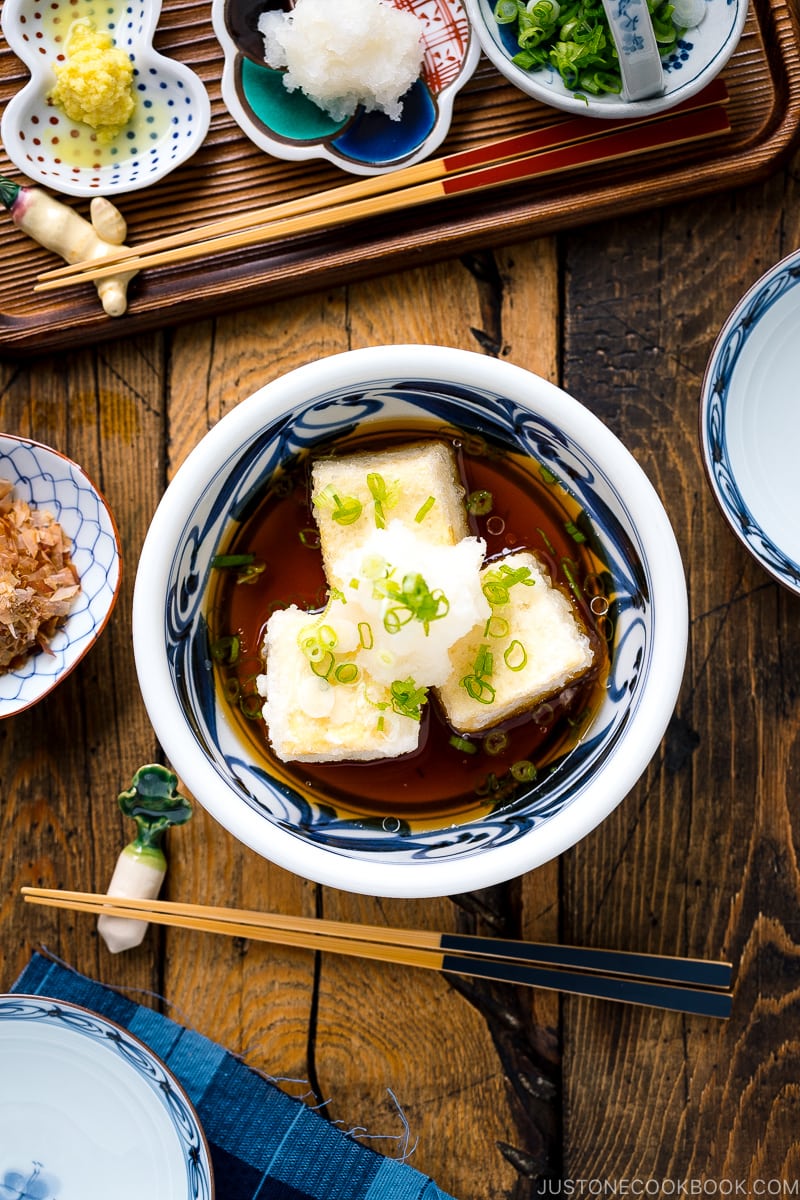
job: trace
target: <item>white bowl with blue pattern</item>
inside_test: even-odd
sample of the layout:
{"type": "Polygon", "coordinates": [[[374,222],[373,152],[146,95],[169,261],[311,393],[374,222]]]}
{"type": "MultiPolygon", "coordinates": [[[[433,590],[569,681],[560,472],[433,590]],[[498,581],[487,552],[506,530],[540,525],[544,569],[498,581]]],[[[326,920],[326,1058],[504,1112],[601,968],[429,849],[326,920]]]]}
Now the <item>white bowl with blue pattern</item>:
{"type": "MultiPolygon", "coordinates": [[[[626,99],[623,95],[611,93],[591,94],[585,89],[570,90],[556,69],[549,65],[532,70],[523,69],[512,61],[519,48],[510,26],[499,24],[494,15],[496,0],[463,0],[485,55],[507,80],[526,94],[543,103],[575,114],[614,119],[651,116],[665,111],[694,96],[723,70],[737,46],[747,17],[748,0],[703,0],[704,14],[699,24],[685,32],[666,56],[662,56],[663,89],[655,95],[640,99],[626,99]]],[[[619,9],[623,19],[629,21],[635,8],[620,0],[619,9]]]]}
{"type": "Polygon", "coordinates": [[[767,271],[741,298],[718,335],[707,366],[702,387],[700,419],[701,446],[707,475],[714,495],[729,526],[747,550],[773,578],[795,593],[800,595],[800,528],[798,524],[797,447],[800,436],[800,408],[797,403],[797,346],[800,339],[800,251],[795,251],[767,271]]]}
{"type": "Polygon", "coordinates": [[[207,433],[176,474],[157,509],[140,556],[133,601],[133,638],[138,677],[149,716],[168,759],[194,796],[224,827],[262,856],[306,878],[355,893],[404,897],[452,895],[516,877],[567,850],[597,825],[626,797],[656,752],[674,709],[684,668],[688,628],[685,578],[674,534],[658,496],[631,454],[587,408],[552,384],[512,364],[467,351],[431,346],[390,346],[358,350],[312,362],[268,384],[240,404],[207,433]],[[214,677],[208,619],[213,559],[265,491],[274,471],[377,422],[401,428],[422,418],[528,456],[580,506],[602,551],[611,627],[608,677],[592,722],[580,741],[535,780],[474,817],[436,822],[347,816],[306,787],[295,786],[242,743],[214,677]]]}
{"type": "Polygon", "coordinates": [[[71,557],[80,579],[81,589],[64,624],[59,627],[48,645],[48,651],[29,654],[17,669],[0,673],[0,718],[13,716],[43,699],[74,669],[100,637],[116,604],[121,580],[121,556],[115,520],[105,500],[81,467],[58,451],[26,438],[0,433],[0,477],[13,483],[13,495],[35,508],[48,510],[61,525],[71,544],[71,557]]]}
{"type": "Polygon", "coordinates": [[[5,0],[0,18],[5,39],[30,72],[30,78],[7,104],[0,125],[3,147],[14,165],[29,179],[56,192],[79,197],[114,196],[153,185],[186,161],[203,143],[210,123],[210,101],[202,81],[189,67],[156,51],[152,43],[162,6],[149,0],[104,0],[49,0],[45,6],[33,0],[5,0]],[[71,119],[47,98],[56,81],[53,64],[64,60],[66,39],[71,21],[85,17],[112,34],[115,46],[127,52],[133,62],[135,110],[130,122],[108,146],[99,146],[89,126],[71,119]]]}

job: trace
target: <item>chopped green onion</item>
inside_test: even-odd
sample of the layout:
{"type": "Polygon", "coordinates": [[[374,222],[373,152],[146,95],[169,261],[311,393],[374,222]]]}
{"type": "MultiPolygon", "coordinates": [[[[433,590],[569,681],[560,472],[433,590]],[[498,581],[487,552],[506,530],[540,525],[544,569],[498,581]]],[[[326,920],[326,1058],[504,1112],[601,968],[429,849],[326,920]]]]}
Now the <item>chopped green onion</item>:
{"type": "Polygon", "coordinates": [[[236,581],[237,585],[242,584],[254,584],[266,569],[266,564],[262,562],[256,562],[245,565],[238,570],[236,581]]]}
{"type": "Polygon", "coordinates": [[[528,659],[527,652],[523,644],[517,639],[513,639],[506,648],[504,652],[504,661],[509,670],[517,672],[523,669],[527,665],[528,659]]]}
{"type": "Polygon", "coordinates": [[[506,637],[511,629],[507,619],[492,612],[484,627],[483,636],[498,639],[506,637]]]}
{"type": "Polygon", "coordinates": [[[251,565],[255,560],[255,554],[231,554],[229,555],[220,555],[214,556],[211,560],[211,568],[223,569],[251,565]]]}
{"type": "Polygon", "coordinates": [[[372,648],[374,644],[374,640],[371,625],[367,622],[360,622],[358,625],[359,640],[362,648],[368,650],[372,648]]]}
{"type": "Polygon", "coordinates": [[[460,681],[460,686],[464,687],[471,699],[475,700],[480,703],[488,705],[494,701],[496,694],[496,689],[489,683],[475,674],[471,674],[463,677],[460,681]]]}
{"type": "Polygon", "coordinates": [[[520,782],[531,782],[537,777],[537,769],[533,763],[528,760],[520,760],[511,765],[510,772],[514,779],[520,782]]]}
{"type": "Polygon", "coordinates": [[[355,523],[361,515],[362,509],[362,503],[354,496],[339,496],[331,483],[313,497],[313,504],[318,507],[325,507],[332,510],[331,517],[338,523],[345,526],[355,523]]]}
{"type": "Polygon", "coordinates": [[[335,670],[334,677],[339,684],[349,684],[355,682],[359,677],[360,673],[356,664],[351,662],[346,662],[338,665],[335,670]]]}
{"type": "Polygon", "coordinates": [[[435,503],[435,499],[432,495],[428,497],[416,513],[415,518],[415,523],[421,523],[425,518],[435,503]]]}
{"type": "Polygon", "coordinates": [[[262,698],[257,694],[242,695],[239,700],[239,706],[240,710],[247,719],[254,720],[260,717],[262,712],[263,702],[262,698]]]}
{"type": "Polygon", "coordinates": [[[319,532],[316,528],[300,529],[298,536],[301,543],[304,547],[312,549],[320,549],[320,541],[319,532]]]}
{"type": "Polygon", "coordinates": [[[495,756],[501,753],[505,750],[508,744],[508,735],[504,732],[497,730],[487,734],[483,740],[483,748],[488,755],[495,756]]]}
{"type": "Polygon", "coordinates": [[[493,654],[487,644],[481,644],[475,659],[473,666],[473,673],[480,679],[493,675],[493,654]]]}
{"type": "Polygon", "coordinates": [[[370,472],[367,476],[367,484],[374,503],[374,512],[376,527],[385,528],[386,521],[385,509],[394,507],[399,499],[400,486],[397,481],[388,484],[378,472],[370,472]]]}
{"type": "Polygon", "coordinates": [[[228,702],[234,703],[238,700],[240,692],[240,686],[238,680],[235,676],[231,676],[225,680],[223,688],[223,694],[228,702]]]}
{"type": "Polygon", "coordinates": [[[313,673],[320,678],[327,679],[331,673],[335,665],[335,657],[331,651],[327,651],[319,659],[310,659],[310,666],[313,673]]]}
{"type": "Polygon", "coordinates": [[[426,700],[427,694],[427,687],[417,687],[416,682],[411,676],[403,680],[395,680],[390,687],[390,691],[392,698],[392,708],[397,713],[418,721],[421,719],[421,709],[426,700]]]}
{"type": "Polygon", "coordinates": [[[227,635],[216,640],[211,646],[211,653],[212,657],[216,662],[223,663],[227,665],[233,665],[238,661],[240,649],[240,638],[236,635],[227,635]]]}
{"type": "Polygon", "coordinates": [[[572,521],[567,521],[564,525],[565,530],[574,541],[579,544],[586,542],[586,537],[572,521]]]}
{"type": "Polygon", "coordinates": [[[510,599],[510,588],[520,583],[526,586],[535,586],[535,581],[531,576],[530,567],[522,566],[513,569],[506,564],[501,564],[499,569],[486,572],[482,588],[485,597],[492,606],[500,606],[508,603],[510,599]]]}
{"type": "Polygon", "coordinates": [[[493,496],[491,492],[487,490],[477,490],[470,493],[466,502],[467,511],[472,515],[480,516],[489,514],[492,510],[493,506],[493,496]]]}
{"type": "Polygon", "coordinates": [[[474,755],[477,751],[477,746],[472,742],[465,738],[456,735],[452,735],[449,740],[449,744],[455,749],[467,754],[474,755]]]}

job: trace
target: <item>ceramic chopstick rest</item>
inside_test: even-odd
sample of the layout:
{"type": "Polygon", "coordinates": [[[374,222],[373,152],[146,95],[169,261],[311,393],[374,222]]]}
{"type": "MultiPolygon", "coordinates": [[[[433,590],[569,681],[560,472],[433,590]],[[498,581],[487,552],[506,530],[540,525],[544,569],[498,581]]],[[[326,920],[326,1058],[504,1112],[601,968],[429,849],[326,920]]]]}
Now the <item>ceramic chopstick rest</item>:
{"type": "MultiPolygon", "coordinates": [[[[175,774],[159,764],[149,764],[138,769],[133,778],[131,787],[119,795],[118,802],[123,813],[136,821],[137,836],[120,852],[108,889],[109,896],[145,899],[153,899],[158,895],[166,873],[167,862],[162,845],[164,834],[169,827],[184,824],[192,815],[192,804],[176,791],[178,780],[175,774]]],[[[135,947],[142,943],[148,924],[138,920],[102,915],[98,919],[98,931],[112,954],[135,947]]]]}

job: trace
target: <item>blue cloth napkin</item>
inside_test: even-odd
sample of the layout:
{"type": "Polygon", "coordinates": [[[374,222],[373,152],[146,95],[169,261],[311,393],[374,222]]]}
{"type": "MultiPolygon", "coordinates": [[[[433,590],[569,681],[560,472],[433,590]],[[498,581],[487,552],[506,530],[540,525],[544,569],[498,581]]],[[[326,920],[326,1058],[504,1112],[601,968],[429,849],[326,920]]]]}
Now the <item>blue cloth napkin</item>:
{"type": "Polygon", "coordinates": [[[35,954],[12,988],[12,992],[41,995],[78,1004],[128,1029],[151,1049],[169,1068],[191,1099],[210,1146],[217,1200],[451,1200],[432,1180],[402,1161],[388,1158],[355,1141],[296,1098],[290,1097],[219,1045],[152,1010],[40,954],[35,954]]]}

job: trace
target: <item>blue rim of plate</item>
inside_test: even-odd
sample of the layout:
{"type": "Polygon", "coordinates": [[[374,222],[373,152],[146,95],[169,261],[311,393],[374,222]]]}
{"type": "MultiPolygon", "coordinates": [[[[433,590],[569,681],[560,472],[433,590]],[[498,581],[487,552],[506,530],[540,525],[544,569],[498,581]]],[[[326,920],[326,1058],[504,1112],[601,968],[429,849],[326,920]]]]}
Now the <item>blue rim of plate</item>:
{"type": "Polygon", "coordinates": [[[759,323],[775,304],[800,284],[800,249],[784,258],[762,276],[745,294],[731,313],[716,340],[703,380],[700,410],[700,437],[705,470],[715,497],[732,530],[747,549],[772,577],[795,593],[800,594],[800,564],[785,553],[768,534],[753,514],[738,485],[731,463],[727,439],[726,414],[732,380],[742,355],[759,323]]]}
{"type": "Polygon", "coordinates": [[[14,994],[0,997],[0,1022],[11,1021],[37,1023],[83,1037],[113,1054],[127,1067],[134,1071],[149,1088],[155,1100],[171,1124],[186,1170],[186,1200],[214,1200],[213,1174],[208,1144],[194,1108],[182,1087],[164,1064],[142,1041],[114,1022],[82,1006],[57,999],[33,995],[14,994]]]}

